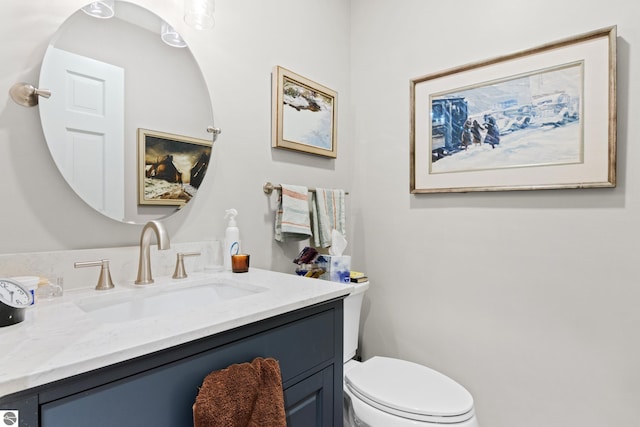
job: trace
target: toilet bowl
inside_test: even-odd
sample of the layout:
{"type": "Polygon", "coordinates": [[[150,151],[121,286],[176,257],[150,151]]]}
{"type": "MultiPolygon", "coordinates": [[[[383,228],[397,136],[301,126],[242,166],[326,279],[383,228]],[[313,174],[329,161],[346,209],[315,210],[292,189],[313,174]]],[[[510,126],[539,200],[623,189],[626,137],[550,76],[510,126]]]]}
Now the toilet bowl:
{"type": "Polygon", "coordinates": [[[453,427],[480,427],[475,415],[473,397],[465,388],[450,378],[428,367],[408,361],[392,358],[375,356],[363,362],[359,362],[352,359],[357,349],[360,312],[364,292],[368,289],[369,283],[357,284],[352,293],[344,301],[344,408],[343,419],[345,427],[403,427],[407,426],[442,427],[449,425],[453,427]]]}

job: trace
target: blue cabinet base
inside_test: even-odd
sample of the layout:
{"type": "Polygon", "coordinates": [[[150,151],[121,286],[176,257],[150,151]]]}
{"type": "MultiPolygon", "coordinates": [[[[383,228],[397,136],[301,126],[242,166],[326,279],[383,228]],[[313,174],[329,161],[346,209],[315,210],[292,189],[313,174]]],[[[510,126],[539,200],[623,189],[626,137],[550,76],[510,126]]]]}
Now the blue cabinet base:
{"type": "Polygon", "coordinates": [[[192,406],[204,378],[210,372],[233,364],[251,361],[256,357],[273,357],[279,361],[282,376],[288,427],[342,426],[342,387],[343,317],[342,298],[302,309],[114,365],[0,398],[0,409],[19,409],[20,426],[41,427],[102,427],[123,426],[188,427],[193,425],[192,406]]]}

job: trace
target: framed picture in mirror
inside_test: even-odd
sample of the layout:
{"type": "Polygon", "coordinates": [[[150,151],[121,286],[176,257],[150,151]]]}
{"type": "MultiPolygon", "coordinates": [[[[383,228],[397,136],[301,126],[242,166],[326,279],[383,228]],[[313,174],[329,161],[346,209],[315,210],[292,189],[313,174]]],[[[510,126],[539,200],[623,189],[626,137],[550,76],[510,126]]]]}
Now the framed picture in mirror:
{"type": "Polygon", "coordinates": [[[138,141],[138,204],[143,205],[165,205],[182,206],[195,196],[207,171],[211,157],[212,141],[158,131],[139,128],[137,137],[138,141]]]}
{"type": "Polygon", "coordinates": [[[282,67],[276,66],[273,71],[272,93],[272,147],[299,151],[332,158],[337,158],[337,135],[336,128],[337,106],[337,92],[282,67]]]}

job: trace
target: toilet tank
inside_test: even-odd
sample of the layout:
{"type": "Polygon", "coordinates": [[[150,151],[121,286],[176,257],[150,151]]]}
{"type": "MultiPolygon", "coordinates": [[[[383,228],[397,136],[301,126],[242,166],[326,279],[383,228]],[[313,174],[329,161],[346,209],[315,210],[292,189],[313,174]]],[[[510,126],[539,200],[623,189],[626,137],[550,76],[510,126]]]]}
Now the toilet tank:
{"type": "Polygon", "coordinates": [[[344,335],[344,345],[343,362],[346,362],[355,356],[358,345],[358,339],[360,320],[361,309],[364,295],[364,292],[369,288],[369,282],[362,283],[356,284],[351,294],[346,297],[344,301],[344,325],[343,329],[344,335]]]}

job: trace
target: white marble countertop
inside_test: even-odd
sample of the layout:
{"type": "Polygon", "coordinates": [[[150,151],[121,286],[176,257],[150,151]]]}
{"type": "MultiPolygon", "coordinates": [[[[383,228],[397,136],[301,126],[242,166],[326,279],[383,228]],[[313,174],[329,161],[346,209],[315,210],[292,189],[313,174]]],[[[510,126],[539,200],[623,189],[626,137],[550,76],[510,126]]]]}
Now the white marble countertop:
{"type": "Polygon", "coordinates": [[[34,306],[27,308],[26,318],[22,323],[0,328],[0,397],[167,348],[349,294],[353,287],[349,285],[252,268],[248,273],[236,274],[230,272],[192,273],[187,279],[177,280],[157,276],[153,285],[141,287],[132,284],[116,285],[115,289],[104,291],[81,289],[65,292],[64,296],[47,301],[37,301],[34,306]],[[103,320],[91,312],[85,311],[87,307],[133,299],[198,286],[214,282],[221,282],[257,293],[208,305],[198,301],[197,306],[140,318],[103,320]]]}

